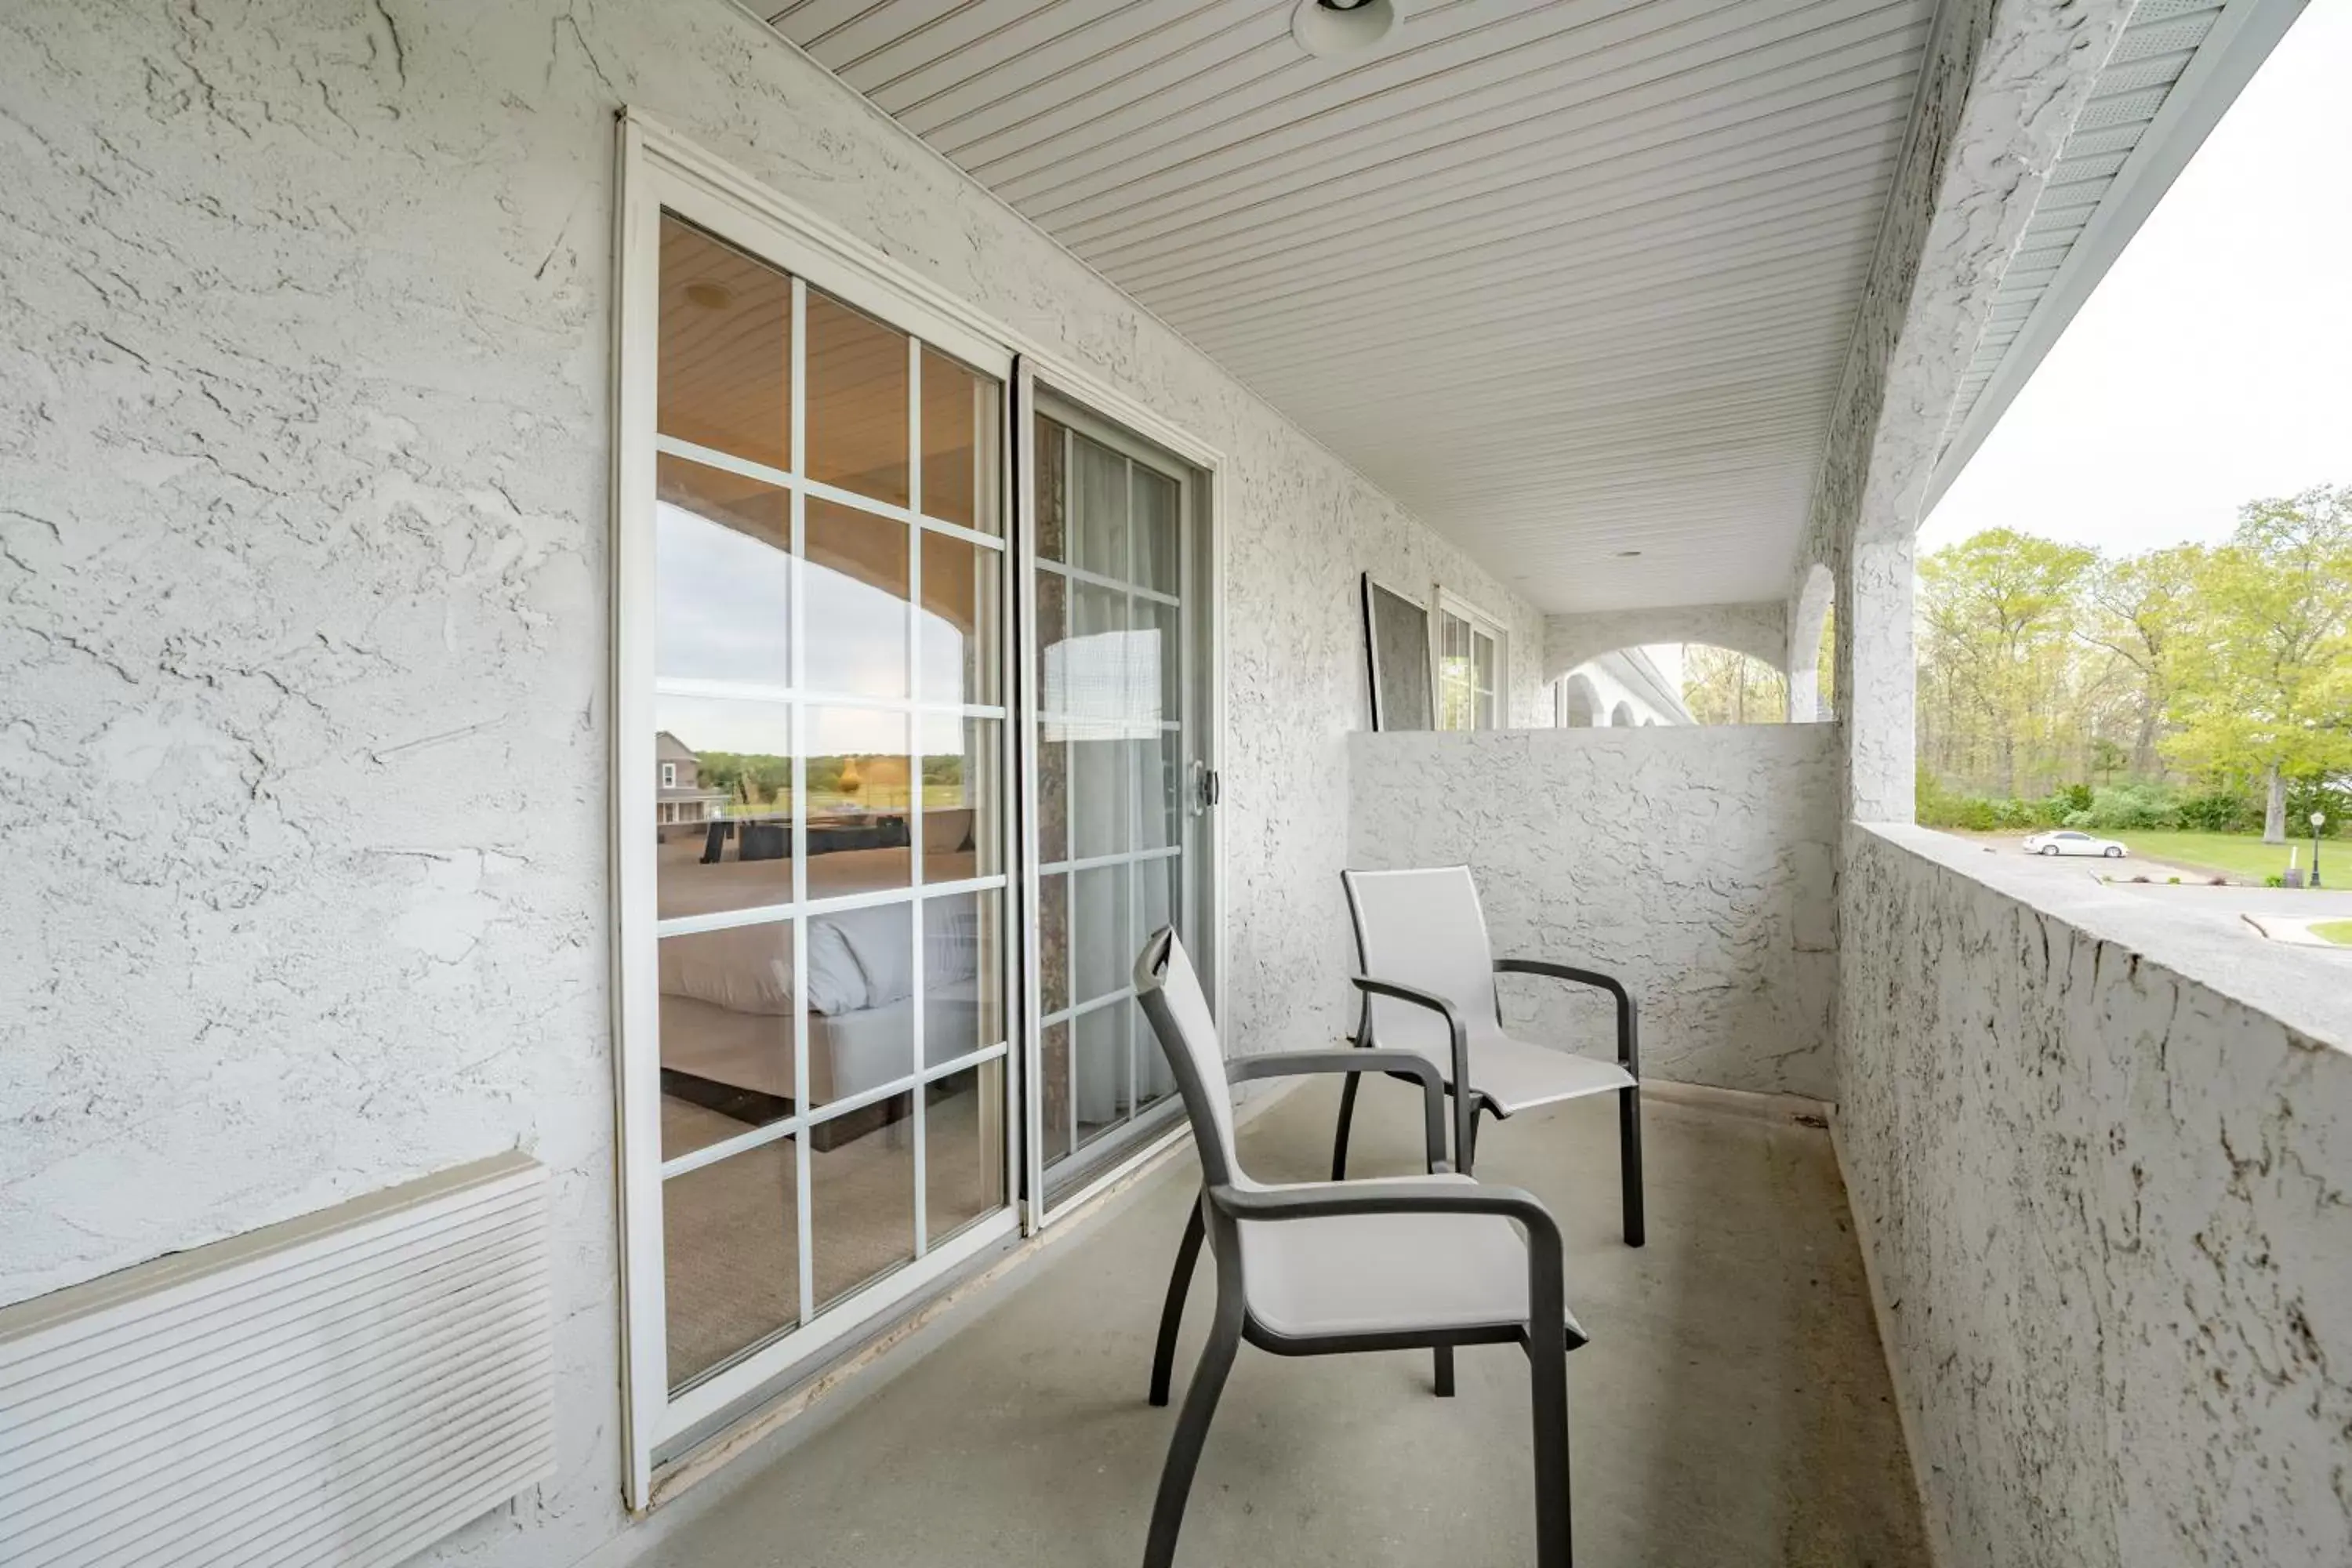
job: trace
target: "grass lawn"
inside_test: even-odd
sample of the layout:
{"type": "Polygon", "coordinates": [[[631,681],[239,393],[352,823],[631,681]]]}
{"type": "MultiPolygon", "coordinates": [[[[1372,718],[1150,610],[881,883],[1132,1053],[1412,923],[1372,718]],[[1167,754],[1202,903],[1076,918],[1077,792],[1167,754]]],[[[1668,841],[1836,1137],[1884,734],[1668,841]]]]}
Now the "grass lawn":
{"type": "MultiPolygon", "coordinates": [[[[2098,836],[2116,838],[2127,847],[2133,858],[2119,862],[2103,860],[2072,862],[2091,865],[2100,875],[2126,879],[2143,872],[2133,861],[2156,861],[2204,877],[2225,876],[2237,882],[2261,886],[2268,877],[2284,872],[2291,848],[2299,849],[2297,863],[2308,876],[2311,847],[2307,837],[2284,846],[2264,846],[2258,834],[2234,834],[2179,830],[2094,830],[2098,836]]],[[[2329,887],[2352,888],[2352,843],[2339,838],[2322,841],[2322,871],[2329,887]]],[[[2032,830],[2022,829],[1961,833],[1958,835],[1979,842],[2014,847],[2032,830]]]]}
{"type": "Polygon", "coordinates": [[[2352,946],[2352,919],[2316,923],[2310,928],[2313,933],[2329,942],[2342,945],[2352,946]]]}
{"type": "MultiPolygon", "coordinates": [[[[2158,860],[2261,884],[2267,876],[2283,873],[2288,863],[2290,846],[2263,845],[2259,836],[2179,830],[2149,830],[2106,833],[2127,846],[2133,857],[2158,860]]],[[[2352,844],[2323,840],[2322,873],[2335,872],[2352,886],[2352,844]]],[[[2308,875],[2310,857],[2309,839],[2301,840],[2298,862],[2308,875]]]]}

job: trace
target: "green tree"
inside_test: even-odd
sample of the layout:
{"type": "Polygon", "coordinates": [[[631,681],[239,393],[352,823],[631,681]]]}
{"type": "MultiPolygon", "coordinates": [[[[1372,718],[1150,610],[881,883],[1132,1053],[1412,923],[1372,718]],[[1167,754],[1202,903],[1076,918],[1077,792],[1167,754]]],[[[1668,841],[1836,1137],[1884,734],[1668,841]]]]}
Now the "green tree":
{"type": "Polygon", "coordinates": [[[2288,781],[2314,781],[2352,768],[2352,485],[2247,503],[2230,544],[2211,552],[2195,581],[2196,634],[2183,640],[2176,673],[2178,731],[2165,745],[2175,760],[2212,778],[2262,781],[2265,793],[2264,841],[2284,842],[2288,781]]]}
{"type": "Polygon", "coordinates": [[[1988,760],[1998,793],[2012,797],[2020,794],[2021,759],[2054,756],[2063,735],[2081,732],[2073,723],[2078,688],[2074,656],[2080,590],[2098,558],[2089,550],[2002,529],[1987,531],[1931,554],[1919,563],[1921,648],[1936,679],[1921,683],[1922,730],[1938,729],[1948,769],[1958,760],[1971,773],[1988,760]]]}
{"type": "Polygon", "coordinates": [[[2134,677],[2130,770],[2136,776],[2151,777],[2158,772],[2158,746],[2171,701],[2183,637],[2194,626],[2198,580],[2208,565],[2205,549],[2186,544],[2096,564],[2086,579],[2087,615],[2080,636],[2126,665],[2134,677]]]}
{"type": "Polygon", "coordinates": [[[1787,714],[1787,682],[1781,673],[1754,657],[1711,645],[1687,644],[1684,646],[1684,704],[1702,726],[1785,721],[1787,714]]]}
{"type": "Polygon", "coordinates": [[[1836,623],[1835,608],[1833,603],[1824,613],[1817,655],[1817,710],[1824,719],[1835,713],[1836,623]]]}

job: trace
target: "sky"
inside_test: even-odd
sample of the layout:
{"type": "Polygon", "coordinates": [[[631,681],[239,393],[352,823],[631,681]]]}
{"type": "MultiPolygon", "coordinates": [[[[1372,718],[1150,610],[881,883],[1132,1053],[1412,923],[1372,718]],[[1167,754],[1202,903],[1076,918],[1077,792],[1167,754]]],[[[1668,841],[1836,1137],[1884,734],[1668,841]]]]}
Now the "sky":
{"type": "Polygon", "coordinates": [[[2352,0],[2313,0],[2208,138],[1920,530],[1922,553],[1986,529],[2003,526],[2117,552],[2227,536],[2242,501],[2352,481],[2352,0]]]}

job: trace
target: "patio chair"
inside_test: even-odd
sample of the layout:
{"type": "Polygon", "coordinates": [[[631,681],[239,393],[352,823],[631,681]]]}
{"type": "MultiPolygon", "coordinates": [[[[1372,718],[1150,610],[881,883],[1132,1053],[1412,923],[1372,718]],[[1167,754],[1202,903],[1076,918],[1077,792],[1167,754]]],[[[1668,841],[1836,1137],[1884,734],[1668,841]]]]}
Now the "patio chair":
{"type": "Polygon", "coordinates": [[[1175,1321],[1205,1232],[1216,1265],[1215,1314],[1181,1408],[1154,1503],[1144,1559],[1146,1568],[1168,1568],[1214,1409],[1242,1341],[1286,1356],[1431,1347],[1449,1385],[1453,1346],[1519,1342],[1530,1360],[1538,1568],[1563,1568],[1571,1562],[1565,1353],[1587,1339],[1564,1305],[1562,1237],[1549,1210],[1526,1192],[1478,1184],[1446,1168],[1443,1086],[1430,1061],[1406,1052],[1359,1048],[1223,1059],[1205,997],[1173,931],[1163,928],[1146,942],[1134,970],[1137,994],[1175,1075],[1203,1168],[1203,1188],[1186,1228],[1155,1361],[1151,1404],[1165,1405],[1175,1321]],[[1230,1083],[1298,1073],[1361,1070],[1369,1066],[1418,1079],[1423,1089],[1428,1175],[1333,1184],[1261,1184],[1240,1168],[1234,1145],[1230,1083]]]}
{"type": "MultiPolygon", "coordinates": [[[[1363,974],[1355,981],[1364,996],[1357,1045],[1402,1049],[1436,1063],[1454,1099],[1455,1165],[1465,1174],[1474,1171],[1480,1115],[1502,1120],[1520,1111],[1591,1095],[1618,1095],[1623,1238],[1629,1247],[1643,1247],[1645,1238],[1640,1132],[1637,1006],[1624,984],[1611,975],[1538,959],[1495,959],[1472,875],[1466,865],[1434,868],[1342,872],[1363,974]],[[1614,1062],[1515,1038],[1503,1031],[1494,976],[1499,973],[1538,975],[1606,991],[1616,1002],[1617,1058],[1614,1062]]],[[[1344,1180],[1359,1077],[1350,1073],[1342,1089],[1331,1178],[1344,1180]]]]}

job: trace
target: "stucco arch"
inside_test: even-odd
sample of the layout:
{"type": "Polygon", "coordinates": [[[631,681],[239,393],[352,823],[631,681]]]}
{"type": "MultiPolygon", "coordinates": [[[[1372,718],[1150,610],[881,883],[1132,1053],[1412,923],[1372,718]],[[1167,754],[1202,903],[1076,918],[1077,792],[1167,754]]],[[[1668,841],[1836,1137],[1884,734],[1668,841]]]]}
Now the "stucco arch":
{"type": "Polygon", "coordinates": [[[1596,727],[1605,724],[1599,694],[1591,680],[1580,672],[1566,677],[1563,697],[1563,721],[1568,727],[1596,727]]]}
{"type": "Polygon", "coordinates": [[[1621,700],[1611,710],[1610,728],[1627,728],[1635,727],[1635,718],[1630,703],[1621,700]]]}
{"type": "Polygon", "coordinates": [[[1788,718],[1790,722],[1812,722],[1820,718],[1819,682],[1819,646],[1823,623],[1832,607],[1835,591],[1834,575],[1827,563],[1816,561],[1804,574],[1789,617],[1788,644],[1783,666],[1788,678],[1788,718]]]}
{"type": "Polygon", "coordinates": [[[1592,659],[1629,647],[1692,642],[1714,644],[1753,656],[1777,670],[1784,670],[1788,654],[1787,605],[1776,603],[1669,606],[1547,616],[1545,622],[1543,679],[1550,681],[1592,659]]]}

